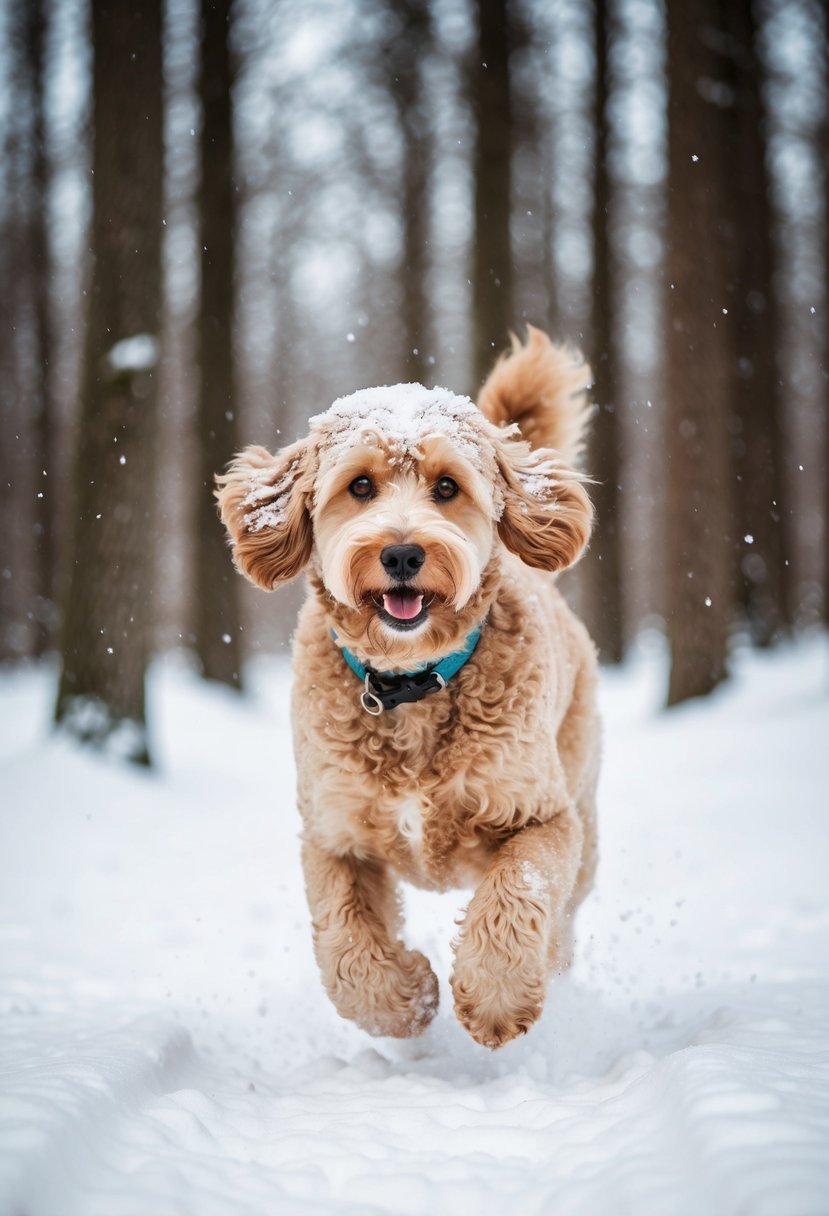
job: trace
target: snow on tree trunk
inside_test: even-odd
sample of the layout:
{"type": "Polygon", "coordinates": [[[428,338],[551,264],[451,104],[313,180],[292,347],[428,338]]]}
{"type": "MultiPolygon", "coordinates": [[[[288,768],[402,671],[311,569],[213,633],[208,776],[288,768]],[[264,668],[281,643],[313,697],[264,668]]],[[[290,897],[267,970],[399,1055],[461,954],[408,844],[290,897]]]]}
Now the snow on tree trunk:
{"type": "Polygon", "coordinates": [[[161,309],[162,144],[162,21],[160,0],[139,4],[94,0],[92,7],[93,101],[92,260],[78,436],[70,509],[72,534],[63,604],[62,668],[56,710],[57,725],[82,741],[142,763],[149,763],[144,682],[150,655],[154,580],[154,441],[156,422],[158,335],[161,309]]]}

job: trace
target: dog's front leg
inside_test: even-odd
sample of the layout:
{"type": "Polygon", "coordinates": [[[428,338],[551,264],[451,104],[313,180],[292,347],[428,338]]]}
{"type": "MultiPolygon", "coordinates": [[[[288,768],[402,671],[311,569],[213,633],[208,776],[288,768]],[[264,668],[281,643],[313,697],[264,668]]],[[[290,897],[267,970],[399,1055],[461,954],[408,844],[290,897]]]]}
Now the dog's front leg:
{"type": "Polygon", "coordinates": [[[452,983],[457,1017],[477,1042],[495,1049],[528,1030],[541,1013],[550,975],[569,966],[569,907],[581,861],[583,830],[575,808],[564,810],[547,823],[529,825],[508,839],[493,858],[469,905],[456,946],[452,983]]]}
{"type": "Polygon", "coordinates": [[[426,958],[418,952],[407,950],[396,934],[400,918],[395,887],[385,867],[378,863],[337,856],[306,840],[303,845],[303,861],[308,899],[312,917],[315,954],[326,991],[340,1014],[354,1021],[371,1034],[408,1037],[420,1034],[434,1017],[438,1004],[438,982],[426,958]]]}

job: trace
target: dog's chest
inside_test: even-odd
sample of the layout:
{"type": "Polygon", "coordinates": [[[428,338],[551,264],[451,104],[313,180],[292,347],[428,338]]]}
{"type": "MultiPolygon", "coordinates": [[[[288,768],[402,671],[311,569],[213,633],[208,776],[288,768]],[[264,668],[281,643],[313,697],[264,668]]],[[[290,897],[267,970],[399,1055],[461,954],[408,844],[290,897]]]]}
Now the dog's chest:
{"type": "Polygon", "coordinates": [[[428,879],[428,859],[429,847],[427,838],[431,809],[426,801],[415,791],[390,790],[386,788],[376,798],[369,817],[373,846],[380,846],[380,850],[406,876],[420,882],[428,879]]]}
{"type": "Polygon", "coordinates": [[[410,792],[379,800],[375,807],[373,825],[379,837],[386,836],[384,854],[403,878],[421,887],[440,889],[474,883],[480,876],[492,852],[483,842],[464,841],[464,847],[459,847],[463,835],[460,822],[446,805],[436,805],[426,793],[410,792]]]}
{"type": "Polygon", "coordinates": [[[409,850],[416,861],[420,860],[423,842],[423,825],[424,807],[414,795],[406,797],[393,808],[393,814],[398,834],[409,850]]]}
{"type": "Polygon", "coordinates": [[[428,844],[425,839],[425,829],[429,809],[415,794],[411,794],[389,803],[381,811],[386,829],[391,835],[389,855],[402,875],[420,885],[432,885],[434,877],[430,872],[428,844]]]}

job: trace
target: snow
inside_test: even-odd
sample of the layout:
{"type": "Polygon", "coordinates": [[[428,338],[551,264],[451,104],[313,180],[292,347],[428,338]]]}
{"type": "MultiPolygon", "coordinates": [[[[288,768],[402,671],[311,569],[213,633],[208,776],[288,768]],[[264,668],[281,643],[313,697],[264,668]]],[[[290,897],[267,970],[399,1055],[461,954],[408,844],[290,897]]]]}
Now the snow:
{"type": "Polygon", "coordinates": [[[267,466],[258,470],[251,476],[249,492],[243,500],[243,506],[254,508],[245,514],[246,529],[250,532],[257,532],[269,527],[279,527],[285,522],[292,490],[302,461],[297,457],[274,484],[273,479],[273,469],[267,466]]]}
{"type": "Polygon", "coordinates": [[[543,897],[548,889],[548,883],[545,875],[529,862],[525,861],[521,864],[522,877],[525,887],[530,891],[532,895],[541,898],[543,897]]]}
{"type": "Polygon", "coordinates": [[[300,873],[284,660],[262,660],[249,671],[250,699],[208,688],[175,658],[158,664],[149,688],[159,773],[139,772],[44,735],[55,675],[42,666],[0,677],[0,839],[0,1212],[42,1216],[260,1216],[264,1213],[423,1216],[585,1214],[804,1216],[825,1212],[829,1181],[829,913],[826,899],[829,647],[819,638],[770,656],[738,652],[735,679],[707,701],[659,714],[665,667],[659,648],[645,644],[624,670],[604,674],[602,694],[607,738],[601,797],[602,859],[595,891],[578,915],[575,967],[552,985],[544,1017],[528,1036],[494,1054],[476,1046],[454,1021],[448,987],[454,920],[467,895],[407,892],[410,943],[429,954],[441,979],[442,1009],[424,1038],[408,1043],[371,1039],[337,1017],[317,981],[300,873]]]}
{"type": "Polygon", "coordinates": [[[560,475],[560,466],[553,460],[545,460],[534,465],[530,470],[526,471],[519,468],[517,472],[518,480],[525,493],[534,498],[541,499],[550,498],[555,494],[557,483],[557,475],[560,475]]]}
{"type": "Polygon", "coordinates": [[[158,361],[158,342],[154,335],[143,333],[119,340],[114,344],[107,354],[106,358],[112,371],[118,373],[148,371],[155,367],[158,361]]]}
{"type": "MultiPolygon", "coordinates": [[[[480,428],[483,420],[478,407],[468,398],[441,387],[429,389],[415,382],[363,389],[334,401],[327,411],[311,418],[311,428],[323,437],[324,446],[339,454],[361,442],[382,441],[400,458],[422,458],[421,445],[426,438],[440,436],[448,438],[459,453],[480,469],[483,453],[480,428]]],[[[516,428],[508,428],[504,433],[511,434],[516,428]]]]}

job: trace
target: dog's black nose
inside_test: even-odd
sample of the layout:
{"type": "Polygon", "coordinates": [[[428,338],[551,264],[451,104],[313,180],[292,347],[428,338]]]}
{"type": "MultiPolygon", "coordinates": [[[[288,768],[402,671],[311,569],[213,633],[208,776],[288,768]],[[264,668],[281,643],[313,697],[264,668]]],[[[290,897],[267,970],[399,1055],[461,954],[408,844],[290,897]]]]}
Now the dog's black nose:
{"type": "Polygon", "coordinates": [[[420,545],[414,544],[389,545],[381,551],[380,560],[388,575],[397,582],[407,582],[416,575],[423,565],[425,560],[425,551],[420,545]]]}

